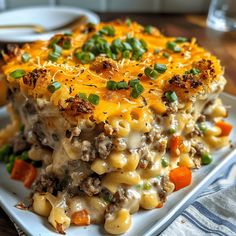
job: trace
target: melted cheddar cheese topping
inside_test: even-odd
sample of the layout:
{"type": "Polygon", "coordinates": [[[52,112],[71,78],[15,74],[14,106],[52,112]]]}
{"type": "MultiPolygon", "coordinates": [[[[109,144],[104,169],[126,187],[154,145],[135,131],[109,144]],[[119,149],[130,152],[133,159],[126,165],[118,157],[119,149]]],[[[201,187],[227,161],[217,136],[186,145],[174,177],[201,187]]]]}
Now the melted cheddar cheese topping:
{"type": "Polygon", "coordinates": [[[181,52],[174,52],[166,47],[168,42],[174,42],[176,38],[163,36],[154,26],[150,34],[144,31],[144,27],[136,23],[129,24],[119,21],[98,24],[93,31],[89,32],[85,30],[87,26],[85,25],[73,32],[71,38],[71,49],[62,49],[61,55],[55,63],[48,59],[48,55],[51,50],[49,47],[50,41],[38,41],[31,44],[27,44],[23,46],[15,57],[9,59],[3,70],[10,87],[17,88],[28,97],[33,99],[42,98],[52,102],[56,106],[65,106],[66,99],[73,97],[78,93],[95,94],[100,97],[99,105],[94,106],[93,118],[97,122],[102,122],[114,116],[123,116],[124,119],[131,119],[131,111],[135,110],[136,114],[142,115],[146,121],[152,109],[159,114],[165,113],[166,109],[165,103],[162,98],[165,91],[175,91],[179,99],[189,103],[192,97],[196,97],[199,93],[209,93],[211,88],[211,84],[219,80],[223,72],[218,60],[208,52],[196,44],[196,40],[192,39],[177,45],[181,48],[181,52]],[[147,45],[147,50],[139,60],[127,59],[122,58],[118,60],[114,60],[104,55],[98,55],[91,63],[82,64],[74,55],[75,49],[80,51],[85,42],[89,40],[93,35],[105,26],[113,26],[115,30],[115,36],[110,36],[104,35],[103,38],[109,43],[118,38],[124,40],[129,36],[144,40],[147,45]],[[124,81],[128,82],[133,79],[139,79],[144,89],[143,93],[137,98],[130,97],[131,88],[112,91],[106,88],[107,81],[111,80],[116,81],[124,81]],[[165,64],[167,68],[164,74],[159,73],[157,79],[154,80],[147,77],[144,72],[146,67],[152,67],[156,63],[165,64]],[[11,78],[10,73],[19,69],[24,70],[31,81],[27,83],[27,78],[11,78]],[[52,93],[48,90],[48,86],[54,81],[60,82],[61,88],[52,93]],[[194,67],[201,69],[200,75],[187,77],[185,73],[194,67]],[[21,58],[23,53],[28,53],[30,57],[29,61],[24,63],[21,58]],[[43,73],[31,73],[34,69],[43,70],[43,73]],[[159,53],[154,53],[155,49],[159,49],[159,53]],[[168,53],[169,57],[164,56],[168,53]]]}

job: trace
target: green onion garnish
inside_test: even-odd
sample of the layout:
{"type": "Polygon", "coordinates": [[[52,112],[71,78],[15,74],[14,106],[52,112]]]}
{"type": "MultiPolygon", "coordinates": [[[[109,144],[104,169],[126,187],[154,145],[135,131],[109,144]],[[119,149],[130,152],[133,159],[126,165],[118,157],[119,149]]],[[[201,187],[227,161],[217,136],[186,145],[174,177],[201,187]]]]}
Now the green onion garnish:
{"type": "Polygon", "coordinates": [[[130,51],[126,50],[127,51],[122,52],[122,57],[126,59],[129,59],[130,57],[130,51]]]}
{"type": "Polygon", "coordinates": [[[154,28],[150,25],[148,25],[144,27],[144,33],[146,33],[151,34],[153,29],[154,28]]]}
{"type": "Polygon", "coordinates": [[[24,76],[25,75],[25,71],[21,69],[16,69],[18,70],[13,71],[9,74],[12,78],[17,79],[18,79],[24,76]]]}
{"type": "Polygon", "coordinates": [[[48,56],[48,60],[53,61],[51,62],[56,62],[57,60],[60,56],[60,54],[54,52],[50,52],[48,56]]]}
{"type": "Polygon", "coordinates": [[[55,81],[53,82],[49,85],[48,84],[48,88],[47,86],[49,92],[53,93],[57,90],[61,88],[61,84],[59,82],[55,81]]]}
{"type": "Polygon", "coordinates": [[[90,94],[88,98],[88,101],[93,104],[96,105],[98,105],[100,100],[100,97],[98,95],[94,94],[90,94]]]}
{"type": "Polygon", "coordinates": [[[198,75],[200,72],[200,70],[196,68],[192,68],[190,71],[190,73],[194,75],[198,75]]]}
{"type": "Polygon", "coordinates": [[[82,64],[86,64],[89,63],[95,59],[95,57],[93,53],[89,52],[78,52],[80,53],[76,53],[74,54],[77,59],[79,59],[79,60],[82,64]]]}
{"type": "Polygon", "coordinates": [[[166,47],[170,50],[174,52],[176,52],[176,53],[181,51],[181,48],[174,42],[167,42],[166,47]]]}
{"type": "Polygon", "coordinates": [[[211,163],[212,161],[212,157],[209,153],[205,152],[207,153],[203,153],[201,156],[201,163],[205,165],[207,165],[211,163]]]}
{"type": "Polygon", "coordinates": [[[116,90],[117,88],[117,82],[113,81],[114,80],[109,80],[108,82],[107,80],[107,85],[106,86],[108,90],[116,90]]]}
{"type": "Polygon", "coordinates": [[[71,46],[71,41],[69,40],[67,40],[63,42],[63,49],[67,50],[71,48],[72,44],[71,46]]]}
{"type": "Polygon", "coordinates": [[[115,34],[115,30],[113,26],[104,26],[99,32],[100,34],[110,36],[114,36],[115,34]]]}
{"type": "Polygon", "coordinates": [[[135,85],[136,83],[137,85],[140,81],[138,79],[134,79],[129,81],[129,86],[133,88],[135,85]]]}
{"type": "Polygon", "coordinates": [[[177,37],[175,41],[177,43],[183,43],[188,41],[188,39],[184,37],[177,37]]]}
{"type": "Polygon", "coordinates": [[[131,95],[131,97],[136,99],[137,98],[143,93],[144,89],[144,88],[140,83],[136,83],[133,87],[133,88],[130,95],[131,95]]]}
{"type": "Polygon", "coordinates": [[[137,60],[141,59],[142,56],[145,52],[146,51],[142,48],[138,48],[140,49],[135,49],[133,52],[132,58],[133,60],[137,60]]]}
{"type": "Polygon", "coordinates": [[[169,164],[169,162],[166,158],[162,158],[161,161],[162,167],[166,168],[169,164]]]}
{"type": "Polygon", "coordinates": [[[153,53],[155,54],[159,54],[160,50],[161,49],[154,49],[153,53]]]}
{"type": "Polygon", "coordinates": [[[173,91],[167,91],[166,93],[165,91],[165,96],[168,102],[174,102],[178,100],[178,98],[175,92],[173,91]]]}
{"type": "Polygon", "coordinates": [[[165,64],[161,64],[155,63],[154,65],[154,69],[158,72],[162,74],[163,73],[167,70],[167,68],[165,64]]]}
{"type": "Polygon", "coordinates": [[[126,18],[125,22],[129,27],[132,23],[132,20],[130,18],[126,18]]]}
{"type": "Polygon", "coordinates": [[[88,99],[86,94],[84,93],[79,93],[78,96],[80,99],[87,101],[88,99]]]}
{"type": "Polygon", "coordinates": [[[145,75],[151,79],[155,80],[158,76],[158,72],[154,69],[153,69],[150,67],[146,67],[144,71],[145,75]]]}
{"type": "Polygon", "coordinates": [[[132,51],[132,48],[130,44],[126,42],[122,42],[122,50],[125,51],[125,50],[132,51]]]}
{"type": "Polygon", "coordinates": [[[22,54],[21,58],[22,62],[26,63],[27,62],[30,60],[30,57],[28,53],[26,52],[22,54]]]}
{"type": "Polygon", "coordinates": [[[166,58],[169,58],[169,53],[167,52],[163,52],[162,56],[166,58]]]}
{"type": "Polygon", "coordinates": [[[119,81],[121,82],[117,82],[117,89],[128,89],[128,83],[124,81],[119,81]]]}

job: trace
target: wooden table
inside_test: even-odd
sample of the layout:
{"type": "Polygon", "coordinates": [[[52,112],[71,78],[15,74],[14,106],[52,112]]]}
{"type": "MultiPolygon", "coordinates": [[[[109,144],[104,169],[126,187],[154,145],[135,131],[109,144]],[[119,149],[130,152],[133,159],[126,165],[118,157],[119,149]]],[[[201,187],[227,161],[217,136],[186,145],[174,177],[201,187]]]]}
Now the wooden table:
{"type": "MultiPolygon", "coordinates": [[[[225,75],[228,82],[226,86],[225,91],[230,93],[236,95],[236,32],[228,33],[224,33],[216,31],[206,28],[205,23],[206,18],[202,15],[173,15],[151,14],[134,14],[108,13],[100,14],[102,21],[109,21],[118,18],[123,18],[128,17],[139,22],[143,24],[150,24],[158,27],[161,31],[163,33],[167,35],[191,37],[196,37],[199,44],[206,48],[214,54],[220,59],[222,64],[225,68],[225,75]]],[[[0,208],[0,236],[13,236],[17,235],[13,225],[9,219],[4,212],[0,208]]]]}

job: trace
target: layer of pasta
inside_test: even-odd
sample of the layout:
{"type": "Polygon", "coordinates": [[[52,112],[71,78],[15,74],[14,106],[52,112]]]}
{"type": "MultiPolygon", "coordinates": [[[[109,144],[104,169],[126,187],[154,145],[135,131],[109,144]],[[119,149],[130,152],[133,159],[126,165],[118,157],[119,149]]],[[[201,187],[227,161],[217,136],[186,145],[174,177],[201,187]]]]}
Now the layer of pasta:
{"type": "Polygon", "coordinates": [[[80,27],[72,33],[58,34],[48,41],[40,41],[3,53],[5,64],[2,68],[5,81],[8,87],[8,97],[14,118],[14,134],[10,137],[3,131],[0,135],[0,143],[4,144],[0,151],[0,159],[7,163],[7,169],[13,179],[23,180],[25,187],[32,187],[32,210],[38,214],[45,217],[59,233],[63,233],[72,224],[80,226],[95,223],[103,223],[106,231],[112,234],[121,234],[126,232],[132,224],[131,214],[137,212],[140,208],[147,209],[161,208],[171,192],[181,189],[191,184],[192,169],[212,163],[211,151],[229,145],[229,136],[232,126],[223,120],[227,115],[227,111],[218,97],[226,82],[223,76],[223,70],[218,60],[208,52],[197,45],[196,40],[182,37],[165,37],[153,26],[142,26],[129,20],[123,21],[117,20],[112,22],[95,25],[89,23],[80,27]],[[20,124],[19,130],[15,125],[20,124]]]}

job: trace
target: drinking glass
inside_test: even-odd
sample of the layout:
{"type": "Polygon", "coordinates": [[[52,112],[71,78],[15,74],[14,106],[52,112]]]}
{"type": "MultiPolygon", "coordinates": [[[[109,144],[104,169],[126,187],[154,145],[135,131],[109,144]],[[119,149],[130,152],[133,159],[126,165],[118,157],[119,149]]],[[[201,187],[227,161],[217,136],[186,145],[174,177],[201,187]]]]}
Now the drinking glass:
{"type": "Polygon", "coordinates": [[[211,0],[211,2],[208,14],[207,23],[208,27],[215,29],[215,30],[224,31],[224,32],[236,30],[236,0],[211,0]]]}

